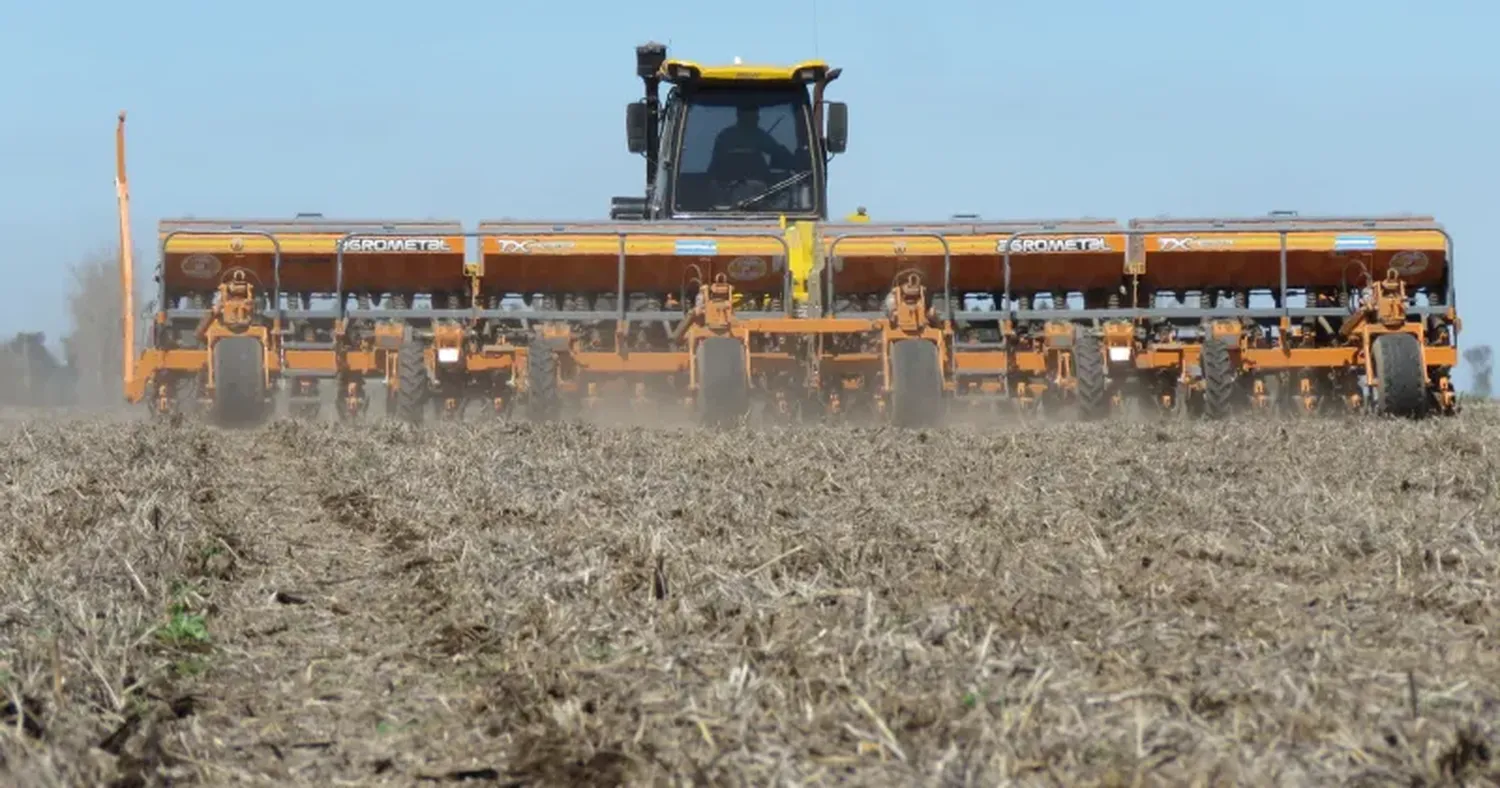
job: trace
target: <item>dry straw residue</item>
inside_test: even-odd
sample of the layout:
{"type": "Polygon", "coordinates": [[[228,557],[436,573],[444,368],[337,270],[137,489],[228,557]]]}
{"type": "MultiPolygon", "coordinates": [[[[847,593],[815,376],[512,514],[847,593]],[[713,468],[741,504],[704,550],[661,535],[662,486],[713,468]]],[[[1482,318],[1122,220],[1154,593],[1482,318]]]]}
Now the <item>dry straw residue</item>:
{"type": "Polygon", "coordinates": [[[279,422],[260,430],[226,433],[195,425],[17,422],[0,427],[0,756],[13,784],[413,784],[425,778],[511,784],[1135,784],[1421,784],[1500,779],[1492,748],[1500,685],[1496,595],[1499,413],[1474,408],[1457,420],[1061,425],[993,432],[820,429],[711,432],[512,424],[346,427],[279,422]]]}

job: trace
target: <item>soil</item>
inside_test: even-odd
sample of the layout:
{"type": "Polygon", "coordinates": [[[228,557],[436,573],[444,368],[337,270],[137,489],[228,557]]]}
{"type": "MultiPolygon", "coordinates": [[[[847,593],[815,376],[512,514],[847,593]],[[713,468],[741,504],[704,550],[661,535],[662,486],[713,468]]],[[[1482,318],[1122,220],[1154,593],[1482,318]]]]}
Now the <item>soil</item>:
{"type": "Polygon", "coordinates": [[[6,420],[0,436],[0,780],[17,785],[753,784],[1442,784],[1500,782],[1493,725],[1499,719],[1500,411],[1472,407],[1456,420],[1256,419],[1219,423],[1016,424],[919,432],[842,426],[727,430],[501,422],[347,426],[279,420],[255,431],[89,417],[6,420]]]}

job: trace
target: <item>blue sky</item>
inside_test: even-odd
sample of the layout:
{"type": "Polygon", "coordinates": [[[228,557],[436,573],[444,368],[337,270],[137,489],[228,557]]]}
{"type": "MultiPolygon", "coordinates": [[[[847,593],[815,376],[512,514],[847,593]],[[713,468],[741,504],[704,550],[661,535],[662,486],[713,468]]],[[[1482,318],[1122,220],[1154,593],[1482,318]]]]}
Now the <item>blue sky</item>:
{"type": "Polygon", "coordinates": [[[644,161],[625,152],[622,107],[640,93],[632,62],[634,44],[660,39],[676,56],[711,61],[779,62],[819,56],[845,68],[830,97],[850,103],[850,151],[834,162],[832,197],[838,215],[864,203],[876,219],[940,219],[961,211],[992,218],[1249,214],[1292,208],[1305,214],[1414,212],[1434,214],[1456,236],[1463,345],[1500,342],[1500,321],[1479,295],[1500,286],[1488,259],[1500,184],[1500,57],[1494,42],[1500,3],[1475,1],[1035,2],[926,2],[830,0],[811,0],[666,6],[662,15],[617,2],[258,2],[251,6],[201,2],[17,2],[0,10],[0,228],[11,250],[0,262],[5,279],[28,290],[0,312],[0,334],[33,328],[62,335],[69,263],[115,243],[112,131],[117,110],[128,110],[135,232],[147,249],[161,216],[290,216],[302,210],[358,218],[604,218],[610,196],[639,192],[644,161]]]}

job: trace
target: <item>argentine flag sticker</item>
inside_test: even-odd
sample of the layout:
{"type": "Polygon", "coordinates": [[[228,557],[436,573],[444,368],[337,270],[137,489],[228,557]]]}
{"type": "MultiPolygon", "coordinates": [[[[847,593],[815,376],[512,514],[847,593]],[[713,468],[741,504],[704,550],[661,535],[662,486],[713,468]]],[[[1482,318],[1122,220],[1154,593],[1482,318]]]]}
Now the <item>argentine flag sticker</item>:
{"type": "Polygon", "coordinates": [[[711,256],[717,254],[717,242],[712,239],[684,239],[675,241],[675,254],[680,255],[694,255],[711,256]]]}
{"type": "Polygon", "coordinates": [[[1361,250],[1375,250],[1377,246],[1376,237],[1368,235],[1342,235],[1337,237],[1334,242],[1334,249],[1338,251],[1361,250]]]}

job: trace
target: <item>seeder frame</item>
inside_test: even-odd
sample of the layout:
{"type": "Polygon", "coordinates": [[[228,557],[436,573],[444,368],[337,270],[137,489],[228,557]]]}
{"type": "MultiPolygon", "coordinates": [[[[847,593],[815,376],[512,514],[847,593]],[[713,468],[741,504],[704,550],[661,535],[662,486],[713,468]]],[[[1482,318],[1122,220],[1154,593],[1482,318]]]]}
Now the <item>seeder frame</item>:
{"type": "MultiPolygon", "coordinates": [[[[169,229],[161,235],[159,249],[164,266],[172,240],[185,236],[247,236],[265,238],[271,247],[270,325],[249,335],[262,341],[266,400],[281,378],[334,377],[346,388],[341,414],[352,417],[367,406],[362,387],[369,378],[385,378],[389,396],[398,397],[403,385],[399,355],[421,352],[427,381],[405,376],[406,386],[436,384],[450,411],[466,378],[501,375],[491,386],[496,409],[505,410],[514,392],[577,390],[577,379],[590,374],[639,378],[687,373],[687,382],[676,391],[690,401],[701,387],[697,349],[708,337],[731,338],[743,344],[746,386],[762,369],[810,366],[813,374],[800,376],[803,389],[823,390],[823,404],[837,410],[844,391],[871,393],[880,412],[893,387],[891,349],[896,342],[915,338],[933,343],[946,396],[983,392],[1010,396],[1025,406],[1044,393],[1078,396],[1078,349],[1105,354],[1102,367],[1082,357],[1086,372],[1105,368],[1121,379],[1170,372],[1178,379],[1178,395],[1203,386],[1202,355],[1205,343],[1231,340],[1230,353],[1238,373],[1332,371],[1362,367],[1367,388],[1374,386],[1373,342],[1384,333],[1410,333],[1420,341],[1422,368],[1434,372],[1439,410],[1452,411],[1453,401],[1445,371],[1457,363],[1456,344],[1429,344],[1422,319],[1445,319],[1456,333],[1453,236],[1438,224],[1415,221],[1382,227],[1379,220],[1348,222],[1335,218],[1257,224],[1253,231],[1279,237],[1279,307],[1017,309],[1013,277],[1014,241],[1031,237],[1057,239],[1103,234],[1125,238],[1130,247],[1152,235],[1244,235],[1245,227],[1166,223],[1148,227],[1068,229],[1065,221],[995,233],[980,225],[907,230],[903,225],[837,230],[818,237],[821,293],[818,317],[800,317],[792,296],[791,246],[782,230],[689,223],[667,228],[579,224],[524,226],[524,232],[489,230],[441,233],[444,238],[462,238],[464,276],[471,282],[470,308],[349,309],[345,275],[348,244],[359,239],[410,239],[413,234],[392,230],[343,232],[334,243],[333,310],[289,309],[283,299],[281,239],[269,230],[232,224],[221,228],[169,229]],[[1335,345],[1292,347],[1288,342],[1292,319],[1354,318],[1358,312],[1342,307],[1291,307],[1287,269],[1288,237],[1298,233],[1371,232],[1437,232],[1444,238],[1444,304],[1433,306],[1406,305],[1399,327],[1386,307],[1384,322],[1364,322],[1335,345]],[[627,283],[631,239],[684,240],[692,237],[773,242],[780,250],[781,311],[705,309],[632,311],[627,283]],[[616,309],[608,311],[494,309],[478,305],[490,255],[485,243],[564,237],[617,239],[616,309]],[[893,283],[890,305],[906,285],[920,290],[920,301],[903,323],[891,311],[840,313],[835,300],[842,243],[857,239],[929,239],[942,248],[942,315],[923,317],[932,305],[925,282],[893,283]],[[978,235],[1000,237],[1004,309],[959,311],[954,303],[952,238],[978,235]],[[672,325],[681,349],[588,351],[576,347],[569,324],[613,321],[617,339],[633,320],[672,325]],[[1207,338],[1200,342],[1157,341],[1143,335],[1141,327],[1148,321],[1201,322],[1207,338]],[[289,320],[332,320],[333,342],[309,345],[281,336],[289,320]],[[480,344],[473,330],[483,321],[520,322],[522,342],[480,344]],[[812,339],[812,353],[757,352],[750,347],[757,335],[812,339]],[[542,348],[552,353],[558,386],[528,386],[529,358],[542,348]],[[989,321],[1001,326],[999,343],[956,343],[959,326],[989,321]],[[1243,320],[1257,325],[1272,319],[1278,329],[1275,347],[1253,347],[1240,336],[1243,320]],[[874,353],[828,352],[824,338],[862,335],[880,342],[874,353]],[[385,320],[369,336],[349,342],[348,327],[358,320],[385,320]],[[1044,341],[1027,347],[1015,328],[1042,323],[1044,341]],[[817,378],[825,370],[836,370],[856,383],[827,389],[817,378]],[[469,261],[470,241],[478,241],[478,262],[469,261]],[[532,323],[554,324],[539,331],[529,330],[532,323]]],[[[127,398],[137,402],[153,377],[198,375],[210,400],[214,389],[213,352],[219,338],[244,335],[206,322],[202,348],[165,348],[154,338],[126,385],[127,398]]],[[[1126,249],[1123,277],[1139,283],[1147,250],[1126,249]]],[[[207,312],[172,306],[158,310],[156,328],[207,312]]],[[[700,296],[734,294],[720,272],[715,282],[700,284],[700,296]]],[[[158,386],[154,405],[169,410],[170,386],[158,386]]],[[[786,391],[770,392],[784,411],[786,391]]],[[[164,276],[160,295],[165,306],[169,290],[164,276]]],[[[421,419],[409,406],[406,418],[421,419]]],[[[683,263],[683,276],[697,263],[683,263]]]]}

